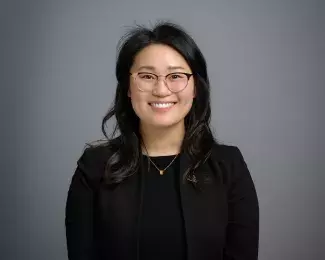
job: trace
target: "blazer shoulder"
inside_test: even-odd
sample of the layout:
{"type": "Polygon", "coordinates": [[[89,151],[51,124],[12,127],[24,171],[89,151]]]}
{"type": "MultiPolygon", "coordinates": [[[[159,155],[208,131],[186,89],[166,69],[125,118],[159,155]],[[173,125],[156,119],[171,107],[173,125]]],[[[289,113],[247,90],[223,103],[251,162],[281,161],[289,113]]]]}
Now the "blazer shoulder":
{"type": "Polygon", "coordinates": [[[211,163],[214,167],[214,169],[217,169],[221,174],[222,181],[227,185],[229,185],[239,179],[244,177],[245,179],[246,177],[250,178],[250,173],[241,151],[237,146],[220,144],[215,144],[212,150],[211,159],[211,163]]]}
{"type": "Polygon", "coordinates": [[[238,147],[233,145],[219,144],[215,143],[212,150],[212,158],[218,161],[229,162],[239,160],[243,160],[243,156],[241,151],[238,147]]]}
{"type": "Polygon", "coordinates": [[[106,166],[108,160],[112,153],[115,151],[111,148],[118,144],[116,139],[113,139],[101,144],[87,144],[80,157],[77,162],[77,168],[81,171],[88,181],[93,182],[100,181],[104,173],[106,166]]]}

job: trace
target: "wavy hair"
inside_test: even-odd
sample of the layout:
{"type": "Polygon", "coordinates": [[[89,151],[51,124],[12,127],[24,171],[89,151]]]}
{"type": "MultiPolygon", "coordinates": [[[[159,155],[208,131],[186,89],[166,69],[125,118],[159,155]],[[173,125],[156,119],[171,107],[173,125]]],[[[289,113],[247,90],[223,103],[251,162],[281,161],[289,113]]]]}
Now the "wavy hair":
{"type": "Polygon", "coordinates": [[[185,153],[191,158],[191,164],[183,176],[183,181],[187,179],[188,174],[195,171],[210,155],[212,147],[216,142],[211,131],[210,126],[211,107],[210,106],[210,88],[206,62],[204,57],[194,40],[184,29],[174,23],[166,22],[160,22],[151,29],[142,26],[138,26],[131,29],[121,39],[119,43],[115,74],[116,74],[117,84],[115,99],[112,106],[102,120],[102,131],[104,135],[108,140],[107,144],[110,148],[111,152],[107,162],[105,171],[104,178],[106,184],[117,184],[121,182],[138,171],[141,164],[141,136],[139,132],[139,119],[132,108],[131,101],[127,94],[130,83],[129,73],[134,61],[135,56],[143,49],[152,44],[163,44],[172,48],[182,55],[192,70],[194,79],[196,95],[193,101],[192,107],[185,118],[185,134],[181,149],[181,153],[185,153]],[[116,122],[112,135],[108,136],[106,129],[106,122],[115,116],[116,122]],[[115,138],[117,132],[119,132],[119,136],[115,138]]]}

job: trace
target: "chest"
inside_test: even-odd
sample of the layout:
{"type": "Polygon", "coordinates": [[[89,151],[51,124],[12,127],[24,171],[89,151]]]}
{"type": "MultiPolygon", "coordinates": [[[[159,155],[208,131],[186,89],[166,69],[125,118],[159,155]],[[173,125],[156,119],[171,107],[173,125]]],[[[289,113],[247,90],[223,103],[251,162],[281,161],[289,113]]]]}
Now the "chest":
{"type": "MultiPolygon", "coordinates": [[[[167,193],[176,199],[182,216],[183,223],[188,255],[188,259],[210,259],[209,257],[220,255],[224,244],[228,214],[226,188],[215,173],[208,164],[204,164],[196,171],[194,175],[188,176],[184,181],[183,176],[185,169],[181,163],[178,182],[165,181],[166,188],[172,188],[167,185],[175,185],[175,193],[167,193]]],[[[159,192],[159,190],[148,187],[150,181],[143,179],[145,174],[141,173],[132,176],[121,185],[113,189],[99,189],[96,195],[94,218],[95,233],[98,249],[101,255],[108,255],[117,259],[136,259],[139,243],[139,233],[141,229],[141,221],[143,209],[150,193],[159,192]]],[[[160,197],[160,203],[163,203],[163,197],[160,197]]],[[[158,204],[156,210],[160,210],[158,204]]],[[[162,183],[160,189],[164,188],[162,183]]]]}

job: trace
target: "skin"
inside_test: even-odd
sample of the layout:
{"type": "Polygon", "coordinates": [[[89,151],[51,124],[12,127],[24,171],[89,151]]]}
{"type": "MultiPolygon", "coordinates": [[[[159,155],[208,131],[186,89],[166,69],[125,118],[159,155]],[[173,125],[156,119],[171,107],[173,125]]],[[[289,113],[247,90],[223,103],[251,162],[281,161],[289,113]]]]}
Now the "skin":
{"type": "MultiPolygon", "coordinates": [[[[140,119],[140,130],[147,148],[151,155],[165,155],[178,153],[183,139],[185,130],[184,123],[184,119],[192,107],[193,99],[195,95],[194,80],[192,75],[190,78],[187,87],[180,92],[174,93],[169,90],[164,82],[163,77],[161,77],[152,92],[143,92],[139,90],[134,79],[131,75],[128,95],[131,99],[132,106],[136,114],[140,119]],[[150,106],[149,102],[177,102],[169,111],[157,111],[150,106]]],[[[139,52],[136,57],[130,71],[131,73],[140,72],[148,72],[160,75],[165,75],[172,72],[179,72],[192,73],[191,69],[183,57],[175,50],[168,46],[159,44],[152,44],[139,52]]]]}

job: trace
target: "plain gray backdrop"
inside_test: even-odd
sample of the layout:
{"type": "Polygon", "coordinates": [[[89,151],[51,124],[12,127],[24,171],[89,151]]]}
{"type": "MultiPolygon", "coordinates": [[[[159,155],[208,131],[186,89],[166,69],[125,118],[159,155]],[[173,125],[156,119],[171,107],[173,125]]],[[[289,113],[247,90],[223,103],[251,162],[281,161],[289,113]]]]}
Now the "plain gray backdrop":
{"type": "Polygon", "coordinates": [[[8,1],[0,2],[1,28],[1,144],[1,201],[0,258],[4,260],[67,260],[64,221],[64,209],[68,187],[78,159],[82,152],[86,142],[101,138],[100,123],[113,99],[116,83],[114,75],[117,42],[130,26],[137,24],[154,24],[157,19],[169,19],[182,25],[195,39],[206,58],[211,81],[213,118],[212,125],[218,139],[227,144],[237,145],[241,149],[254,179],[260,202],[260,260],[284,260],[325,259],[324,200],[325,167],[324,156],[325,80],[324,1],[294,0],[255,1],[251,0],[152,1],[148,0],[128,1],[71,1],[63,0],[41,1],[8,1]]]}

